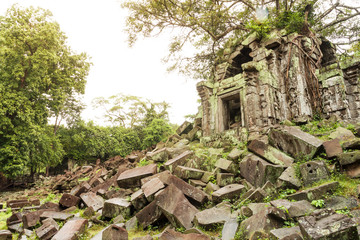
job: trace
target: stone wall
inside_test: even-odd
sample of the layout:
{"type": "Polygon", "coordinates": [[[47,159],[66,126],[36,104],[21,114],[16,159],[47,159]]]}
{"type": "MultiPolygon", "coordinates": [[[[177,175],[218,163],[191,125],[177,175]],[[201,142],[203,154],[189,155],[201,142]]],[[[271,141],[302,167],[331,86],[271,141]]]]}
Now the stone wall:
{"type": "Polygon", "coordinates": [[[274,31],[266,40],[258,40],[255,33],[243,41],[235,40],[231,47],[224,50],[224,58],[216,67],[215,75],[212,79],[198,83],[197,89],[201,98],[203,116],[202,123],[204,136],[236,128],[244,128],[250,130],[271,126],[285,120],[289,120],[297,122],[304,122],[318,115],[328,117],[332,115],[337,115],[344,119],[358,117],[360,108],[360,97],[358,88],[359,70],[360,62],[354,63],[341,67],[336,60],[335,51],[332,44],[324,39],[321,40],[315,37],[307,37],[296,34],[286,35],[285,31],[274,31]]]}

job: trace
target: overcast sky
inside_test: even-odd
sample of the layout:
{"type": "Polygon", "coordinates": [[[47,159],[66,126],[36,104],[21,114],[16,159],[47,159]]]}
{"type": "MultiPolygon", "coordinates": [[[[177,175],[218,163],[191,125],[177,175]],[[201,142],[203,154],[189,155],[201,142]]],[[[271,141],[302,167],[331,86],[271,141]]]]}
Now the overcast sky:
{"type": "Polygon", "coordinates": [[[130,49],[126,41],[127,37],[124,31],[126,11],[120,7],[120,0],[0,0],[0,14],[4,15],[7,9],[15,3],[26,7],[30,5],[50,10],[53,14],[54,19],[58,22],[62,30],[68,38],[68,44],[76,53],[85,52],[90,56],[93,64],[88,77],[84,101],[88,107],[83,113],[83,118],[94,121],[101,124],[101,112],[92,108],[91,100],[99,96],[108,97],[117,93],[138,96],[149,99],[154,102],[166,101],[172,106],[169,111],[171,122],[180,124],[185,120],[184,116],[188,114],[196,114],[198,106],[197,99],[196,82],[174,73],[168,74],[165,66],[160,59],[166,55],[168,43],[166,36],[159,38],[149,38],[139,41],[130,49]]]}

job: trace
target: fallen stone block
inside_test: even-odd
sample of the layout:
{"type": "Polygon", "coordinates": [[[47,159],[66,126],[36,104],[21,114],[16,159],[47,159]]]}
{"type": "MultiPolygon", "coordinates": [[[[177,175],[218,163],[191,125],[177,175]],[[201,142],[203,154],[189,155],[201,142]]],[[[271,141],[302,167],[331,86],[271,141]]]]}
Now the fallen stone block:
{"type": "Polygon", "coordinates": [[[220,187],[224,187],[225,186],[233,183],[234,182],[234,178],[235,178],[234,174],[230,173],[217,173],[216,178],[216,182],[220,187]]]}
{"type": "Polygon", "coordinates": [[[88,192],[86,193],[82,193],[80,196],[81,200],[84,202],[87,207],[92,207],[94,211],[98,211],[100,209],[104,207],[104,199],[100,196],[97,195],[93,192],[88,192]]]}
{"type": "Polygon", "coordinates": [[[89,180],[89,185],[94,188],[104,183],[104,180],[100,177],[95,176],[95,177],[89,180]]]}
{"type": "Polygon", "coordinates": [[[330,134],[329,137],[331,139],[338,139],[340,141],[344,141],[351,140],[356,138],[352,131],[342,127],[337,127],[335,131],[330,134]]]}
{"type": "Polygon", "coordinates": [[[46,211],[47,210],[37,210],[39,211],[30,212],[23,214],[22,218],[23,226],[23,227],[27,229],[35,226],[40,223],[40,215],[46,211]]]}
{"type": "Polygon", "coordinates": [[[47,219],[42,220],[42,224],[45,225],[53,225],[56,229],[57,230],[61,229],[60,228],[58,224],[55,220],[51,218],[47,218],[47,219]]]}
{"type": "Polygon", "coordinates": [[[16,223],[18,224],[8,225],[7,224],[8,230],[9,230],[13,232],[22,233],[24,231],[23,224],[21,223],[16,223]]]}
{"type": "Polygon", "coordinates": [[[149,165],[141,167],[131,169],[121,173],[117,180],[119,187],[129,188],[132,187],[140,187],[141,185],[141,179],[147,177],[156,173],[157,169],[157,165],[155,164],[149,164],[149,165]]]}
{"type": "Polygon", "coordinates": [[[225,171],[226,172],[230,173],[237,174],[238,170],[238,164],[235,163],[235,162],[227,160],[223,158],[221,158],[215,163],[215,167],[216,167],[225,171]]]}
{"type": "Polygon", "coordinates": [[[8,230],[0,230],[0,240],[12,240],[12,233],[8,230]]]}
{"type": "Polygon", "coordinates": [[[35,232],[37,237],[42,240],[47,240],[52,238],[58,231],[58,230],[54,225],[50,224],[43,224],[43,225],[36,229],[35,232]]]}
{"type": "Polygon", "coordinates": [[[183,228],[188,229],[193,226],[192,222],[195,215],[198,211],[186,198],[181,190],[180,190],[174,185],[172,184],[167,187],[159,194],[155,198],[156,203],[161,209],[163,213],[171,223],[173,226],[180,227],[185,227],[183,228]]]}
{"type": "Polygon", "coordinates": [[[253,191],[252,192],[245,200],[246,202],[247,200],[252,202],[257,203],[263,202],[264,199],[267,195],[267,193],[263,190],[260,188],[258,188],[253,191]]]}
{"type": "Polygon", "coordinates": [[[301,175],[302,178],[305,186],[309,186],[318,181],[328,179],[330,178],[330,173],[326,166],[325,162],[323,161],[309,161],[305,163],[304,163],[299,166],[301,175]]]}
{"type": "Polygon", "coordinates": [[[23,216],[21,212],[17,212],[19,213],[13,213],[8,219],[7,217],[6,224],[8,226],[17,224],[22,223],[22,216],[23,216]]]}
{"type": "Polygon", "coordinates": [[[357,162],[355,163],[343,166],[343,168],[347,175],[351,178],[359,178],[360,176],[360,162],[357,162]]]}
{"type": "Polygon", "coordinates": [[[168,152],[166,148],[162,148],[154,152],[150,152],[146,154],[146,158],[147,160],[151,160],[155,162],[163,162],[167,161],[169,156],[168,152]]]}
{"type": "Polygon", "coordinates": [[[248,154],[240,163],[240,173],[242,177],[246,179],[249,183],[255,187],[261,187],[268,181],[275,184],[277,180],[283,172],[285,168],[284,166],[276,165],[269,163],[257,156],[253,154],[248,154]]]}
{"type": "Polygon", "coordinates": [[[154,196],[157,192],[165,187],[164,183],[158,178],[153,178],[153,179],[143,185],[142,186],[141,188],[143,192],[146,199],[150,202],[154,199],[154,196]]]}
{"type": "Polygon", "coordinates": [[[336,191],[336,190],[339,186],[339,183],[336,181],[328,183],[324,184],[323,184],[319,186],[302,191],[289,195],[286,198],[290,200],[294,200],[298,201],[302,200],[306,200],[310,201],[319,199],[323,198],[324,195],[328,193],[332,193],[336,191]]]}
{"type": "Polygon", "coordinates": [[[215,202],[220,202],[225,199],[229,199],[231,200],[240,197],[241,194],[245,192],[245,188],[243,185],[239,184],[231,184],[224,187],[223,187],[216,191],[212,194],[213,200],[215,202]]]}
{"type": "Polygon", "coordinates": [[[148,202],[146,198],[145,197],[144,193],[141,188],[139,190],[132,194],[131,197],[131,203],[134,207],[138,211],[142,209],[146,206],[148,202]]]}
{"type": "Polygon", "coordinates": [[[235,149],[232,149],[230,153],[229,153],[227,157],[229,157],[227,158],[234,161],[238,161],[242,155],[246,152],[245,150],[241,150],[237,148],[233,148],[235,149]]]}
{"type": "Polygon", "coordinates": [[[137,217],[138,222],[143,228],[143,229],[154,223],[160,219],[163,215],[162,211],[161,211],[160,207],[158,207],[155,201],[153,201],[136,214],[136,219],[137,217]]]}
{"type": "Polygon", "coordinates": [[[110,219],[115,217],[119,215],[121,215],[124,217],[129,217],[131,213],[131,208],[130,210],[131,203],[126,200],[127,199],[118,198],[114,198],[105,201],[103,210],[102,211],[102,216],[103,216],[110,219]]]}
{"type": "Polygon", "coordinates": [[[80,197],[81,194],[87,192],[91,189],[91,186],[86,182],[82,182],[81,184],[74,187],[70,192],[70,194],[75,196],[80,197]]]}
{"type": "Polygon", "coordinates": [[[189,184],[195,187],[202,187],[200,188],[206,187],[206,183],[203,182],[203,181],[195,179],[189,179],[189,184]]]}
{"type": "Polygon", "coordinates": [[[269,135],[269,143],[276,148],[288,154],[294,158],[300,158],[307,157],[310,159],[314,157],[314,155],[321,151],[323,141],[295,127],[284,126],[284,127],[278,129],[274,128],[271,129],[269,135]]]}
{"type": "Polygon", "coordinates": [[[184,240],[210,240],[210,237],[202,234],[194,233],[184,234],[176,231],[172,229],[167,229],[163,232],[162,232],[158,239],[161,240],[179,239],[184,240]]]}
{"type": "Polygon", "coordinates": [[[270,202],[273,206],[281,209],[285,208],[287,210],[286,213],[290,218],[295,218],[307,215],[311,213],[317,209],[315,207],[311,205],[311,203],[306,200],[304,200],[293,202],[289,201],[285,199],[279,199],[270,202]]]}
{"type": "Polygon", "coordinates": [[[138,227],[138,222],[136,216],[134,216],[131,218],[127,221],[126,220],[125,227],[127,231],[136,230],[138,227]]]}
{"type": "Polygon", "coordinates": [[[12,208],[23,208],[23,207],[35,205],[36,206],[40,205],[40,201],[39,199],[31,200],[24,199],[21,199],[17,200],[11,200],[6,202],[6,206],[12,208]]]}
{"type": "Polygon", "coordinates": [[[165,169],[171,171],[169,172],[173,172],[176,168],[177,166],[181,166],[185,165],[186,162],[188,158],[189,158],[195,154],[191,151],[185,151],[179,155],[171,159],[170,159],[166,162],[164,164],[165,169]]]}
{"type": "Polygon", "coordinates": [[[47,209],[52,210],[57,212],[61,211],[60,205],[57,203],[49,202],[47,202],[43,204],[40,207],[40,209],[47,209]]]}
{"type": "Polygon", "coordinates": [[[152,175],[148,177],[144,178],[141,179],[141,185],[143,185],[147,182],[155,178],[159,178],[163,183],[167,184],[169,177],[173,175],[169,172],[171,171],[166,170],[165,171],[152,175]]]}
{"type": "Polygon", "coordinates": [[[124,228],[117,224],[113,224],[111,225],[103,231],[102,236],[102,240],[128,240],[128,232],[124,228]]]}
{"type": "Polygon", "coordinates": [[[179,190],[181,190],[183,194],[187,197],[200,204],[201,204],[208,200],[208,195],[204,192],[189,184],[175,176],[172,176],[168,178],[167,182],[163,182],[168,185],[174,184],[172,185],[176,186],[179,190]]]}
{"type": "Polygon", "coordinates": [[[314,212],[308,216],[302,217],[298,220],[301,232],[305,239],[348,239],[355,240],[359,239],[359,235],[357,229],[357,225],[352,219],[345,215],[336,213],[332,210],[328,209],[320,210],[314,212]]]}
{"type": "Polygon", "coordinates": [[[275,229],[270,231],[270,239],[283,240],[301,240],[303,239],[302,236],[300,229],[298,226],[293,226],[295,227],[287,228],[283,228],[275,229]]]}
{"type": "Polygon", "coordinates": [[[188,141],[193,141],[200,138],[202,134],[201,129],[202,131],[201,127],[197,126],[196,126],[187,134],[186,139],[190,140],[188,141]]]}
{"type": "Polygon", "coordinates": [[[355,151],[342,153],[337,156],[337,159],[342,166],[352,164],[360,161],[360,151],[358,150],[355,151]]]}
{"type": "Polygon", "coordinates": [[[86,218],[90,218],[96,214],[94,213],[96,213],[92,207],[87,207],[83,213],[83,216],[86,218]]]}
{"type": "Polygon", "coordinates": [[[209,229],[214,226],[219,224],[223,224],[230,219],[231,215],[231,206],[229,205],[221,204],[223,205],[212,207],[214,208],[206,209],[196,214],[195,215],[194,220],[194,224],[197,226],[203,227],[207,229],[209,229]]]}
{"type": "Polygon", "coordinates": [[[359,138],[355,138],[357,139],[354,139],[342,142],[341,145],[342,149],[347,150],[359,150],[360,148],[360,140],[359,138]]]}
{"type": "Polygon", "coordinates": [[[273,207],[268,207],[264,210],[242,221],[240,225],[240,229],[244,229],[243,235],[241,239],[256,239],[254,234],[261,233],[260,239],[263,237],[268,237],[271,230],[282,227],[283,223],[286,219],[285,213],[283,211],[273,207]]]}
{"type": "Polygon", "coordinates": [[[233,240],[235,237],[236,233],[238,229],[239,223],[237,219],[238,218],[230,218],[230,219],[226,221],[223,227],[221,237],[222,240],[233,240]]]}
{"type": "Polygon", "coordinates": [[[347,210],[355,208],[358,206],[358,201],[356,198],[352,197],[348,197],[348,198],[341,196],[332,196],[325,199],[325,208],[329,208],[335,210],[340,210],[347,209],[347,210]]]}
{"type": "Polygon", "coordinates": [[[59,201],[59,204],[64,207],[67,208],[69,208],[73,206],[77,206],[79,204],[80,200],[80,198],[70,194],[66,193],[64,193],[59,201]]]}
{"type": "Polygon", "coordinates": [[[301,180],[297,177],[295,169],[293,166],[289,166],[291,167],[286,168],[284,172],[282,173],[278,179],[277,187],[278,186],[282,186],[285,190],[286,188],[291,189],[299,189],[302,185],[301,180]]]}
{"type": "Polygon", "coordinates": [[[186,134],[188,133],[192,130],[193,126],[192,123],[188,122],[189,121],[184,121],[184,122],[181,126],[180,125],[176,131],[176,132],[180,137],[182,134],[186,134]]]}
{"type": "Polygon", "coordinates": [[[201,179],[205,171],[194,168],[187,167],[181,166],[177,166],[174,171],[174,175],[175,175],[180,178],[185,180],[192,179],[201,179]]]}
{"type": "Polygon", "coordinates": [[[294,162],[294,159],[277,149],[261,141],[257,140],[253,140],[248,146],[248,149],[259,156],[276,165],[282,165],[288,167],[294,162]]]}
{"type": "Polygon", "coordinates": [[[40,219],[52,218],[52,219],[61,221],[65,221],[73,217],[75,215],[71,214],[62,212],[48,211],[46,211],[40,214],[40,219]]]}
{"type": "Polygon", "coordinates": [[[52,240],[74,240],[78,239],[81,234],[83,234],[87,226],[88,222],[88,220],[79,218],[81,219],[76,219],[70,220],[64,224],[64,226],[53,236],[52,240]]]}
{"type": "Polygon", "coordinates": [[[341,145],[339,139],[332,139],[334,140],[326,141],[323,144],[325,150],[326,156],[328,159],[333,158],[341,154],[342,154],[343,150],[341,145]]]}
{"type": "Polygon", "coordinates": [[[210,195],[214,194],[212,193],[214,192],[220,189],[221,188],[217,185],[211,182],[207,183],[207,184],[205,188],[205,192],[210,195]]]}
{"type": "Polygon", "coordinates": [[[267,203],[249,203],[247,207],[248,207],[251,212],[250,216],[255,215],[263,211],[266,211],[267,209],[270,205],[267,203]]]}

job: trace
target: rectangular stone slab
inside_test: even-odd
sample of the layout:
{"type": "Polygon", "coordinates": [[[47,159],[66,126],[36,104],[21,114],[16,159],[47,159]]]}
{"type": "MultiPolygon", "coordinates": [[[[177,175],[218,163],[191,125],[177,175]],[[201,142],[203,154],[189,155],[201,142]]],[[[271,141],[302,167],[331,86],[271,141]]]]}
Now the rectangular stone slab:
{"type": "Polygon", "coordinates": [[[157,221],[163,214],[160,208],[157,206],[156,201],[153,201],[137,213],[136,216],[137,219],[139,224],[144,228],[145,228],[150,225],[157,221]]]}
{"type": "Polygon", "coordinates": [[[151,164],[146,166],[130,169],[121,173],[117,180],[119,187],[129,188],[132,187],[140,187],[141,185],[141,179],[152,175],[156,173],[157,169],[157,165],[155,164],[151,164]]]}
{"type": "Polygon", "coordinates": [[[177,156],[176,157],[171,159],[166,162],[165,161],[164,167],[171,172],[173,172],[177,166],[184,165],[189,157],[193,155],[193,152],[191,151],[186,151],[181,154],[177,156]]]}
{"type": "Polygon", "coordinates": [[[125,219],[125,217],[130,216],[130,209],[131,203],[126,200],[127,199],[119,198],[111,198],[113,199],[106,200],[104,204],[104,207],[102,213],[103,216],[109,218],[113,218],[119,215],[122,215],[125,219]]]}
{"type": "Polygon", "coordinates": [[[209,197],[206,193],[191,185],[187,183],[181,179],[175,176],[170,176],[166,181],[165,183],[168,185],[172,184],[182,191],[185,196],[192,199],[196,202],[200,203],[204,203],[209,197]]]}
{"type": "Polygon", "coordinates": [[[85,230],[88,223],[88,220],[84,219],[73,219],[75,220],[71,220],[65,223],[63,227],[56,233],[52,239],[53,240],[74,240],[78,239],[78,236],[84,233],[85,230]]]}
{"type": "Polygon", "coordinates": [[[160,193],[156,197],[154,201],[156,202],[157,206],[159,206],[164,214],[166,216],[173,226],[179,227],[183,227],[187,229],[191,228],[193,226],[192,222],[194,218],[195,214],[199,212],[186,198],[182,192],[182,191],[178,189],[175,185],[171,184],[160,193]]]}
{"type": "Polygon", "coordinates": [[[224,187],[223,187],[216,191],[212,194],[213,200],[213,201],[218,202],[219,202],[225,199],[233,199],[239,197],[240,197],[240,195],[246,191],[245,186],[244,186],[240,184],[231,184],[224,187]]]}
{"type": "Polygon", "coordinates": [[[357,225],[352,219],[345,215],[336,213],[330,209],[325,209],[314,213],[308,216],[302,217],[298,219],[300,230],[305,239],[327,239],[331,240],[344,239],[358,240],[359,238],[357,229],[357,225]]]}
{"type": "Polygon", "coordinates": [[[272,128],[269,134],[269,143],[276,148],[290,155],[295,158],[302,158],[306,157],[310,159],[319,151],[321,150],[323,142],[319,139],[313,136],[294,127],[285,126],[278,129],[272,128]]]}
{"type": "Polygon", "coordinates": [[[186,180],[189,179],[201,179],[205,171],[194,168],[186,167],[182,166],[178,166],[175,168],[174,175],[175,175],[182,179],[186,180]]]}
{"type": "Polygon", "coordinates": [[[55,235],[57,232],[58,231],[54,225],[48,224],[43,224],[43,225],[35,230],[37,237],[42,240],[46,240],[51,239],[51,237],[55,235]]]}
{"type": "Polygon", "coordinates": [[[276,165],[283,165],[287,167],[289,167],[294,161],[294,159],[279,150],[268,145],[261,141],[257,140],[253,140],[248,146],[248,150],[249,150],[262,157],[268,161],[276,165]]]}
{"type": "Polygon", "coordinates": [[[8,230],[0,230],[0,240],[12,240],[12,233],[8,230]]]}
{"type": "Polygon", "coordinates": [[[66,193],[64,193],[61,198],[59,202],[61,206],[68,208],[73,206],[77,206],[80,201],[80,198],[70,194],[66,193]]]}
{"type": "Polygon", "coordinates": [[[64,221],[74,216],[75,215],[67,213],[61,212],[49,211],[45,211],[47,212],[44,212],[40,215],[40,219],[53,218],[51,219],[57,220],[64,221]]]}
{"type": "Polygon", "coordinates": [[[92,192],[88,192],[86,193],[82,193],[80,196],[80,197],[87,207],[92,207],[94,211],[98,211],[99,209],[103,208],[104,204],[104,202],[103,198],[99,196],[92,192]]]}
{"type": "Polygon", "coordinates": [[[155,178],[151,180],[143,185],[142,186],[141,188],[147,200],[151,201],[153,198],[154,194],[165,187],[164,183],[158,178],[155,178]]]}

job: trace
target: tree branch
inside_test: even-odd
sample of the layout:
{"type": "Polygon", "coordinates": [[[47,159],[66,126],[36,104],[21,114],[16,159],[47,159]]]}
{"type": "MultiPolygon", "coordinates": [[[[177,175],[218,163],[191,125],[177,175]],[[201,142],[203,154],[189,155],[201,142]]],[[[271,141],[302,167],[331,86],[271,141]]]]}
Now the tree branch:
{"type": "Polygon", "coordinates": [[[341,18],[332,22],[328,24],[327,24],[319,29],[317,30],[321,31],[329,27],[333,26],[337,24],[348,20],[358,15],[360,15],[360,12],[356,12],[358,13],[355,13],[346,17],[341,18]]]}

